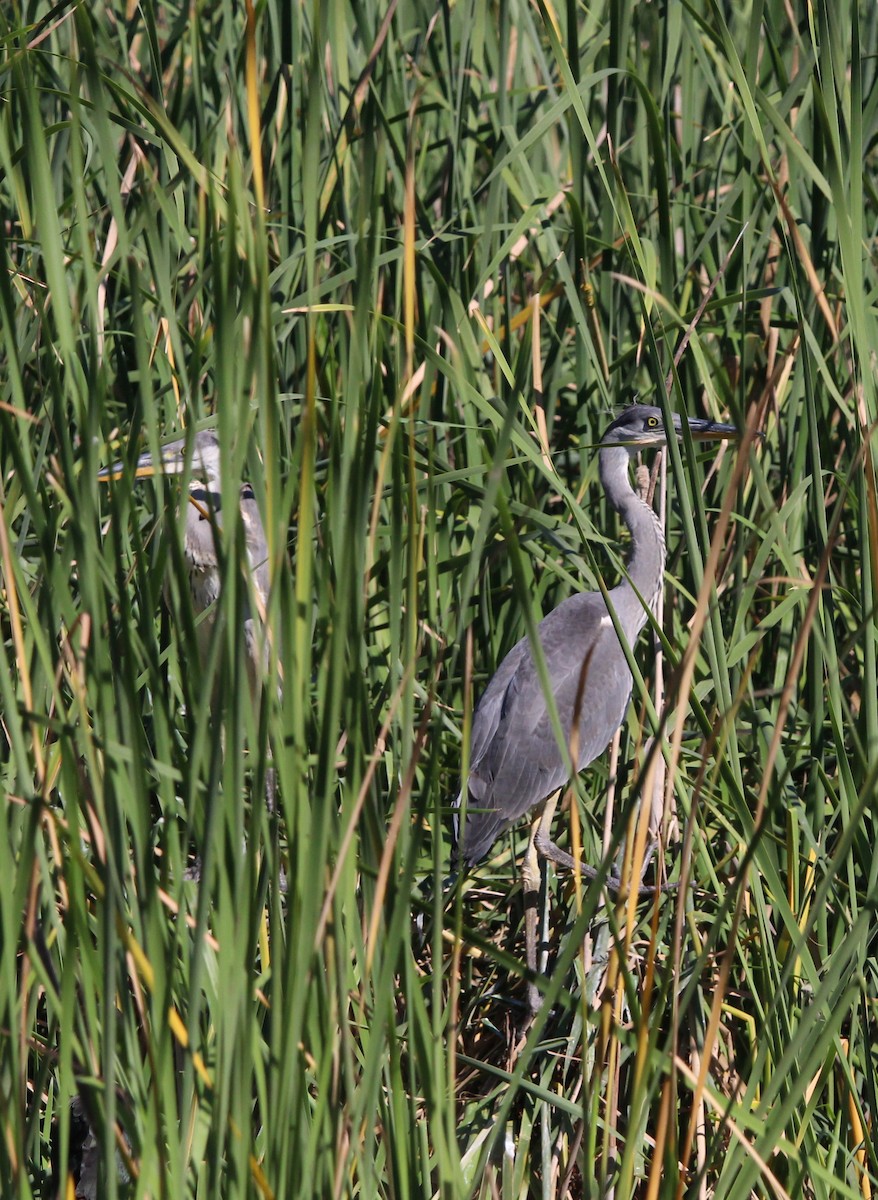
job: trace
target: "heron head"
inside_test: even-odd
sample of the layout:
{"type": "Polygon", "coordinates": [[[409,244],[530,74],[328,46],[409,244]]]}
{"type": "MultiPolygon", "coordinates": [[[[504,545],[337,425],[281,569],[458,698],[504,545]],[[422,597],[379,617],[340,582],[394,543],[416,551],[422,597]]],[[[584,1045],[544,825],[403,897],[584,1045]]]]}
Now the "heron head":
{"type": "MultiPolygon", "coordinates": [[[[220,449],[219,440],[215,432],[207,430],[195,433],[194,437],[177,439],[163,446],[157,459],[149,452],[142,454],[135,463],[134,476],[138,478],[162,474],[166,475],[183,474],[188,470],[192,480],[206,483],[211,491],[219,491],[220,481],[220,449]]],[[[116,479],[122,475],[125,466],[120,462],[99,472],[99,479],[116,479]]]]}
{"type": "MultiPolygon", "coordinates": [[[[606,430],[601,440],[604,445],[615,443],[630,446],[632,452],[640,446],[664,446],[668,440],[668,430],[662,410],[657,407],[635,404],[623,411],[606,430]]],[[[676,436],[681,436],[684,424],[688,426],[692,438],[696,440],[720,440],[738,436],[738,431],[735,426],[701,418],[683,417],[673,413],[673,430],[676,436]]]]}

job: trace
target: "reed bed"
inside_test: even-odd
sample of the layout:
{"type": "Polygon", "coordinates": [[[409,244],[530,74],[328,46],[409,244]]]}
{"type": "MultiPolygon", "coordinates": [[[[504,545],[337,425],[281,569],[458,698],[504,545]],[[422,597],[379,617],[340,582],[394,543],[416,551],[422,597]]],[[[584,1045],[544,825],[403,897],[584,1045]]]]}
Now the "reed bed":
{"type": "Polygon", "coordinates": [[[876,435],[877,8],[849,3],[523,4],[390,2],[51,5],[35,0],[0,13],[0,762],[6,831],[0,842],[0,1193],[66,1197],[85,1118],[94,1136],[102,1197],[871,1197],[875,1186],[878,683],[876,435]],[[504,653],[568,593],[618,581],[628,539],[598,487],[594,446],[618,405],[632,398],[737,422],[744,436],[720,452],[666,454],[668,564],[662,624],[637,648],[638,679],[614,764],[604,755],[573,787],[555,831],[565,842],[575,813],[585,859],[636,869],[638,817],[658,782],[666,813],[655,863],[677,889],[631,905],[549,876],[549,966],[541,1014],[525,1032],[522,906],[515,868],[526,831],[514,829],[458,888],[449,891],[450,809],[466,759],[473,704],[504,653]],[[266,613],[282,683],[254,700],[246,684],[242,527],[223,528],[216,636],[201,660],[181,549],[180,486],[171,480],[98,482],[98,470],[189,428],[218,430],[228,496],[249,479],[264,516],[272,581],[266,613]],[[263,802],[268,769],[277,772],[277,811],[263,802]]]}

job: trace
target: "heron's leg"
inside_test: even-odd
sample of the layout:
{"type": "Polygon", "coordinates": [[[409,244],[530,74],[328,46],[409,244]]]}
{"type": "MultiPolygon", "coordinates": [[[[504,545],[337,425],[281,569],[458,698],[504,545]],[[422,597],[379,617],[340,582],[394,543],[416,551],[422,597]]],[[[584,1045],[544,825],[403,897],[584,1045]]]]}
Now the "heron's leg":
{"type": "MultiPolygon", "coordinates": [[[[532,823],[529,841],[522,868],[522,875],[525,909],[526,965],[533,975],[545,973],[547,955],[545,949],[546,936],[544,927],[539,938],[540,926],[544,926],[547,918],[546,905],[540,910],[539,899],[543,873],[540,864],[539,842],[544,831],[550,827],[560,795],[560,790],[547,799],[532,823]],[[543,948],[538,958],[537,950],[538,939],[543,948]]],[[[542,995],[535,983],[530,981],[527,989],[529,1010],[532,1016],[538,1012],[542,1003],[542,995]]]]}
{"type": "MultiPolygon", "coordinates": [[[[537,823],[536,833],[532,838],[536,851],[544,858],[556,865],[572,871],[578,868],[583,877],[589,880],[596,880],[602,873],[588,864],[574,859],[572,855],[563,850],[552,841],[549,832],[550,823],[557,801],[556,795],[548,823],[545,819],[545,814],[549,807],[548,802],[541,817],[537,823]]],[[[604,884],[610,893],[616,895],[622,890],[622,881],[616,875],[607,875],[604,879],[604,884]]],[[[660,888],[640,886],[637,894],[642,897],[652,896],[658,891],[673,890],[675,885],[666,885],[660,888]]]]}
{"type": "MultiPolygon", "coordinates": [[[[521,870],[525,923],[526,955],[526,966],[533,977],[537,970],[537,925],[541,871],[539,856],[536,849],[535,842],[540,821],[539,816],[532,822],[529,840],[521,870]]],[[[531,978],[527,985],[527,995],[530,1014],[535,1015],[539,1010],[542,1000],[539,990],[531,978]]]]}
{"type": "Polygon", "coordinates": [[[656,853],[658,845],[658,841],[656,837],[650,835],[647,840],[641,868],[641,884],[649,868],[656,853]]]}
{"type": "Polygon", "coordinates": [[[278,814],[276,796],[277,782],[276,769],[270,766],[266,771],[264,784],[266,809],[269,814],[273,816],[278,814]]]}

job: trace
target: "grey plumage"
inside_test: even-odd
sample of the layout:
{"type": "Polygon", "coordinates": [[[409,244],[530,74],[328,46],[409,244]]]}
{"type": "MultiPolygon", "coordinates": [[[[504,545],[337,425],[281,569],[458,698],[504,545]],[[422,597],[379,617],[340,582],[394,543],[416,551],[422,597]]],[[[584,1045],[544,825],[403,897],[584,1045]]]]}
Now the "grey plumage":
{"type": "MultiPolygon", "coordinates": [[[[465,829],[455,819],[458,864],[468,867],[483,859],[501,833],[568,783],[568,773],[552,727],[546,698],[527,637],[503,659],[480,700],[473,719],[465,829]]],[[[605,748],[626,715],[633,680],[614,620],[601,593],[591,592],[571,596],[540,622],[537,630],[560,723],[568,746],[579,695],[577,772],[582,770],[605,748]]],[[[633,550],[626,577],[609,592],[610,605],[628,645],[633,646],[660,594],[665,560],[665,542],[655,512],[634,491],[629,480],[629,460],[638,447],[664,444],[667,436],[661,409],[635,404],[611,424],[604,435],[599,454],[600,478],[607,496],[631,531],[633,550]]],[[[737,433],[733,426],[689,418],[690,433],[697,439],[726,438],[737,433]]],[[[681,419],[674,415],[675,432],[681,431],[681,419]]]]}

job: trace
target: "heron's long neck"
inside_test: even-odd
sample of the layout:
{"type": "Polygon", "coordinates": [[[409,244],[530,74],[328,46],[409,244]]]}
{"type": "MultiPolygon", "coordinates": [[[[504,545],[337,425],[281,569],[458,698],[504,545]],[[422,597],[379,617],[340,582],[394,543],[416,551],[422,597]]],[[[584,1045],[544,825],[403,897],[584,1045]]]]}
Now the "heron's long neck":
{"type": "MultiPolygon", "coordinates": [[[[599,459],[600,478],[608,498],[624,520],[631,534],[633,548],[628,567],[628,576],[642,598],[654,612],[661,592],[666,555],[665,542],[659,519],[653,509],[636,494],[631,485],[629,475],[629,451],[623,446],[608,445],[601,449],[599,459]]],[[[646,615],[643,611],[643,619],[636,620],[636,633],[645,623],[646,615]]]]}

